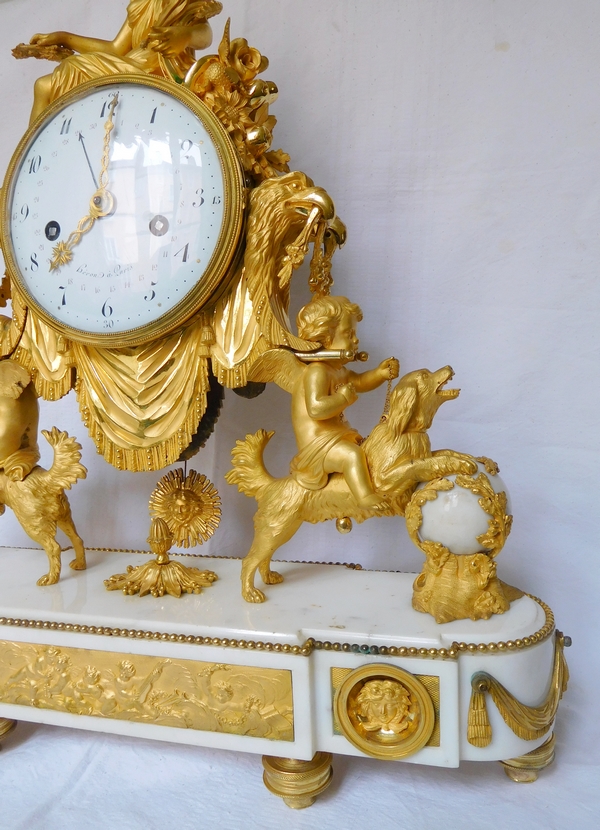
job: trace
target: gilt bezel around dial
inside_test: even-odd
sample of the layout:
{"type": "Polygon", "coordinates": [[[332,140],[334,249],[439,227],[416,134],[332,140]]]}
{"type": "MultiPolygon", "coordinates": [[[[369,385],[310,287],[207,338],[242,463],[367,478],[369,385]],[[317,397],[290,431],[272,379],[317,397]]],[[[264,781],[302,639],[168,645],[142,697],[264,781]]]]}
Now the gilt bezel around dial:
{"type": "Polygon", "coordinates": [[[228,134],[214,114],[189,90],[164,79],[141,75],[116,75],[86,82],[52,103],[24,135],[10,161],[0,203],[2,246],[8,273],[27,303],[46,323],[70,339],[96,346],[117,347],[142,344],[174,330],[218,295],[229,277],[241,242],[244,217],[244,179],[238,156],[228,134]]]}

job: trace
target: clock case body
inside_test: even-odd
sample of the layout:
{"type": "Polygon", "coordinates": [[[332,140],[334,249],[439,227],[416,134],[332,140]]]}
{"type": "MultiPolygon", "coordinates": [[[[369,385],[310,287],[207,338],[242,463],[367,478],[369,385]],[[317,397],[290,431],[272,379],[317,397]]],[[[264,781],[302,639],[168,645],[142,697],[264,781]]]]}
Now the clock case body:
{"type": "MultiPolygon", "coordinates": [[[[175,330],[212,301],[216,300],[226,288],[242,252],[243,242],[245,195],[244,177],[237,153],[225,129],[215,115],[188,89],[165,79],[147,75],[123,74],[100,78],[81,84],[52,103],[27,131],[19,143],[9,165],[0,199],[0,243],[4,254],[7,271],[27,305],[49,326],[68,338],[91,346],[117,348],[139,345],[159,338],[175,330]],[[14,184],[28,151],[34,141],[50,122],[73,102],[84,98],[92,92],[105,88],[117,89],[121,85],[134,85],[154,89],[169,95],[187,107],[203,125],[212,141],[221,165],[224,187],[224,207],[222,224],[215,249],[201,277],[187,294],[175,305],[150,323],[126,331],[93,333],[80,330],[65,324],[49,313],[37,300],[26,285],[16,261],[11,235],[14,184]]],[[[65,187],[73,184],[65,181],[65,187]]]]}

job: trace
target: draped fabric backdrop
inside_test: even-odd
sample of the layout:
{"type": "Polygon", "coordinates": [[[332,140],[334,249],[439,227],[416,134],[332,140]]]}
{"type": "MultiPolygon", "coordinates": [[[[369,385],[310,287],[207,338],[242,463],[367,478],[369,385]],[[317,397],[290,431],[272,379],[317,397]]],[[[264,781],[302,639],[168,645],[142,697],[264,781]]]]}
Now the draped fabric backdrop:
{"type": "MultiPolygon", "coordinates": [[[[262,786],[260,757],[23,724],[6,742],[0,758],[3,828],[16,828],[260,828],[299,827],[336,828],[552,828],[597,827],[599,744],[597,702],[598,561],[597,540],[599,446],[597,437],[600,227],[600,63],[598,56],[600,5],[594,0],[326,0],[224,0],[224,13],[213,20],[215,46],[230,15],[232,37],[243,36],[271,60],[265,77],[278,83],[280,98],[271,108],[278,119],[274,144],[291,154],[291,168],[304,171],[331,194],[348,229],[348,243],[334,258],[335,289],[362,306],[361,345],[377,361],[397,355],[404,371],[452,364],[462,396],[441,408],[431,432],[432,444],[497,459],[513,500],[514,529],[498,562],[500,577],[548,601],[575,646],[567,652],[573,678],[559,712],[557,761],[532,788],[510,783],[499,766],[469,763],[456,771],[341,757],[334,760],[335,783],[311,810],[293,814],[262,786]]],[[[34,79],[50,65],[11,59],[10,49],[35,33],[62,29],[112,39],[125,18],[125,0],[5,0],[0,3],[0,168],[4,170],[27,123],[34,79]]],[[[119,473],[96,456],[72,394],[58,403],[42,403],[41,428],[59,426],[80,439],[89,476],[69,494],[77,526],[88,546],[144,548],[149,526],[147,502],[159,475],[119,473]]],[[[294,452],[287,394],[274,387],[252,402],[228,392],[215,435],[190,465],[213,480],[223,497],[222,527],[201,553],[240,557],[248,550],[255,504],[224,482],[234,441],[261,427],[277,430],[266,456],[270,470],[283,475],[294,452]]],[[[302,528],[281,553],[282,558],[358,562],[375,569],[420,570],[422,557],[408,539],[402,519],[372,520],[341,537],[332,523],[302,528]]],[[[353,425],[366,433],[382,413],[384,389],[365,396],[348,414],[353,425]]],[[[27,547],[29,541],[9,510],[0,520],[1,544],[27,547]]],[[[295,275],[294,312],[307,299],[306,274],[295,275]]],[[[231,584],[232,602],[241,602],[238,584],[231,584]]],[[[42,464],[51,463],[49,448],[43,447],[42,464]]]]}

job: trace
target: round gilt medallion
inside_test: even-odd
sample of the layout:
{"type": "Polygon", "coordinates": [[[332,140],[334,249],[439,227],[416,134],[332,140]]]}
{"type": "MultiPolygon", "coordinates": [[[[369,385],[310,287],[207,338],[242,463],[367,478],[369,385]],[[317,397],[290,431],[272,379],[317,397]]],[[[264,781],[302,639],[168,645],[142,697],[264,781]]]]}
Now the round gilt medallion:
{"type": "Polygon", "coordinates": [[[206,476],[191,470],[186,477],[182,469],[175,469],[161,478],[150,499],[149,507],[151,516],[165,521],[173,537],[174,545],[189,547],[201,544],[209,539],[218,527],[221,514],[220,506],[221,502],[218,492],[206,476]]]}
{"type": "Polygon", "coordinates": [[[395,666],[371,664],[355,670],[348,675],[337,690],[334,706],[342,733],[357,748],[368,755],[381,759],[395,760],[415,753],[425,745],[431,736],[435,723],[435,714],[432,700],[425,686],[412,674],[395,666]]]}

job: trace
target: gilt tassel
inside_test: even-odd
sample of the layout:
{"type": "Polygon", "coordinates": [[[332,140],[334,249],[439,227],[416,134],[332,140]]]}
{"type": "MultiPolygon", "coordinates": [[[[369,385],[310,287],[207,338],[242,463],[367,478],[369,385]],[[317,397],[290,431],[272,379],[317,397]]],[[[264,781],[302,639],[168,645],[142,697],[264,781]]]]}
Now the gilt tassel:
{"type": "Polygon", "coordinates": [[[488,715],[485,694],[487,687],[484,681],[476,674],[472,680],[472,690],[469,708],[468,717],[467,740],[471,745],[481,748],[488,746],[491,742],[492,738],[492,731],[488,715]]]}

